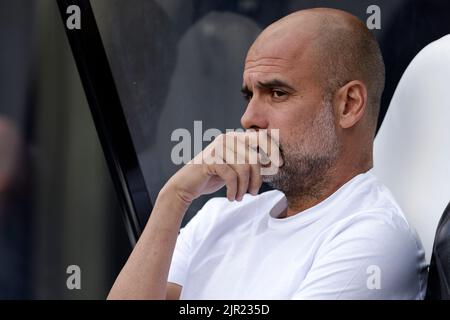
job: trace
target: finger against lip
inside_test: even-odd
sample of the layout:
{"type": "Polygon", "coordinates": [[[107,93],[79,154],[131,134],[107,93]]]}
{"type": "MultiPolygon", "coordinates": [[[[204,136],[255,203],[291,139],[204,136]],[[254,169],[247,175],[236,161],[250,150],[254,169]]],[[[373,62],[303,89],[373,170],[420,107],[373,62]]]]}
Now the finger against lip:
{"type": "Polygon", "coordinates": [[[277,139],[278,133],[275,134],[275,136],[268,134],[267,130],[266,130],[259,133],[258,138],[258,142],[259,152],[261,156],[261,162],[265,164],[271,163],[273,165],[280,167],[282,164],[282,159],[281,159],[279,147],[277,139]],[[268,157],[268,162],[267,160],[268,157]]]}
{"type": "Polygon", "coordinates": [[[260,148],[258,148],[258,150],[260,162],[263,167],[267,167],[271,165],[271,158],[260,148]]]}
{"type": "Polygon", "coordinates": [[[244,139],[241,137],[237,136],[232,145],[227,144],[227,152],[235,154],[235,159],[237,160],[236,164],[248,164],[255,165],[259,163],[258,158],[258,154],[256,148],[251,146],[251,144],[248,139],[244,139]]]}
{"type": "MultiPolygon", "coordinates": [[[[253,130],[249,130],[244,133],[238,133],[232,136],[235,140],[236,139],[234,143],[247,152],[251,151],[256,152],[258,161],[262,166],[266,166],[273,165],[280,167],[283,163],[281,156],[277,139],[278,139],[278,131],[271,135],[269,134],[270,130],[263,130],[257,131],[253,130]]],[[[249,153],[253,156],[252,152],[249,153]]]]}

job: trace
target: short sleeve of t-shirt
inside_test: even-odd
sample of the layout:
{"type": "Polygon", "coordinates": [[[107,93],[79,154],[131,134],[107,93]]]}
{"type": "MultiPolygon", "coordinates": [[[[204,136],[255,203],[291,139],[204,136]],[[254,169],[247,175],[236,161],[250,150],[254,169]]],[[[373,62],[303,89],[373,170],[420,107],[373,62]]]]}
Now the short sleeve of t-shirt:
{"type": "Polygon", "coordinates": [[[214,199],[209,200],[185,226],[186,227],[181,228],[178,236],[171,263],[168,276],[168,281],[183,286],[185,282],[188,268],[192,254],[192,251],[204,232],[199,232],[205,229],[200,227],[201,224],[208,224],[208,215],[209,208],[214,199]]]}

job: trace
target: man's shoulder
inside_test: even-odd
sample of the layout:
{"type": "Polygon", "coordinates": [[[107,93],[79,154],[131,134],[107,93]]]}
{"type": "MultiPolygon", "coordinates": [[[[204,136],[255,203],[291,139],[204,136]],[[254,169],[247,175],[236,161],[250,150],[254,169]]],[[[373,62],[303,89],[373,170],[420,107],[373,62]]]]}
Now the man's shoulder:
{"type": "Polygon", "coordinates": [[[424,251],[421,242],[414,228],[408,223],[400,209],[395,206],[388,206],[384,207],[366,209],[352,214],[330,226],[327,233],[326,239],[324,242],[325,246],[336,247],[354,242],[359,244],[365,244],[373,250],[377,248],[381,252],[389,252],[397,254],[400,252],[417,254],[418,251],[424,251]]]}
{"type": "Polygon", "coordinates": [[[371,243],[372,245],[381,244],[384,249],[391,247],[395,244],[408,244],[417,250],[421,250],[421,245],[420,240],[415,230],[409,223],[406,216],[390,191],[371,171],[362,177],[359,182],[353,185],[344,196],[340,197],[338,202],[334,202],[339,213],[329,218],[334,220],[324,231],[327,239],[337,245],[341,242],[345,243],[349,241],[353,242],[358,239],[360,243],[371,243]]]}
{"type": "Polygon", "coordinates": [[[335,227],[345,230],[351,230],[353,232],[360,227],[366,225],[381,229],[387,232],[396,232],[414,233],[414,230],[407,220],[406,216],[389,189],[373,174],[370,173],[366,175],[365,183],[358,186],[348,194],[344,201],[341,201],[338,206],[341,214],[335,224],[335,227]]]}

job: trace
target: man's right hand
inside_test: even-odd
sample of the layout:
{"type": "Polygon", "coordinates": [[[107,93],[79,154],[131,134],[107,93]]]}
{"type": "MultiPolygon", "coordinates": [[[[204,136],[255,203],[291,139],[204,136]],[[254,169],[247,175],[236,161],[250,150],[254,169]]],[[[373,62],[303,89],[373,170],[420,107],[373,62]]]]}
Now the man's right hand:
{"type": "Polygon", "coordinates": [[[219,135],[213,142],[182,168],[167,182],[162,191],[174,192],[177,197],[187,205],[197,198],[204,194],[210,194],[225,186],[227,187],[227,198],[231,201],[240,201],[247,192],[253,195],[257,194],[262,183],[262,171],[276,172],[283,163],[280,154],[278,144],[278,136],[273,136],[266,130],[257,131],[233,132],[219,135]]]}
{"type": "Polygon", "coordinates": [[[268,174],[275,173],[282,164],[276,139],[268,138],[267,131],[251,131],[243,133],[228,133],[217,137],[210,145],[176,173],[166,184],[160,192],[146,226],[127,262],[117,278],[107,299],[154,299],[179,298],[182,286],[167,282],[172,257],[183,216],[192,201],[202,195],[214,192],[226,185],[227,189],[227,196],[230,201],[240,200],[247,191],[256,196],[262,182],[261,174],[268,174]]]}

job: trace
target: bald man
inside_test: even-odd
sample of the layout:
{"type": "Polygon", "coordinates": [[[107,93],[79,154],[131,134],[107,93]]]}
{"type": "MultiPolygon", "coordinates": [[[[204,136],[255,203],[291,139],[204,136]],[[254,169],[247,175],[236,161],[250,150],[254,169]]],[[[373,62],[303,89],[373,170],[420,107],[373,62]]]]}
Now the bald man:
{"type": "MultiPolygon", "coordinates": [[[[357,18],[343,11],[319,8],[295,12],[272,24],[261,33],[249,50],[246,58],[242,90],[249,103],[241,121],[244,128],[266,133],[278,148],[282,161],[275,161],[276,152],[267,152],[271,166],[276,163],[275,174],[261,175],[264,166],[260,163],[224,161],[192,161],[177,172],[160,191],[150,218],[136,246],[110,292],[109,299],[423,299],[425,290],[426,266],[421,243],[389,191],[372,172],[372,149],[384,80],[384,65],[379,47],[374,37],[357,18]],[[182,219],[192,201],[204,194],[214,192],[225,185],[228,198],[212,198],[178,234],[182,219]],[[262,181],[269,183],[275,190],[258,194],[262,181]],[[279,141],[274,141],[270,131],[279,129],[279,141]]],[[[222,135],[194,159],[210,159],[231,135],[240,144],[254,132],[250,130],[246,133],[222,135]]],[[[241,149],[235,148],[236,158],[248,159],[241,149]]]]}

